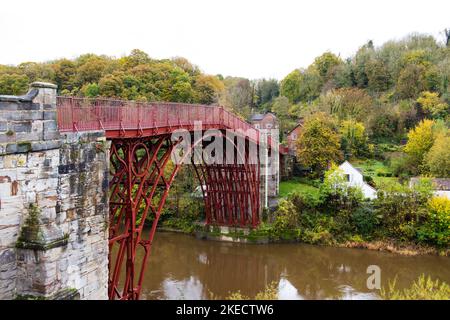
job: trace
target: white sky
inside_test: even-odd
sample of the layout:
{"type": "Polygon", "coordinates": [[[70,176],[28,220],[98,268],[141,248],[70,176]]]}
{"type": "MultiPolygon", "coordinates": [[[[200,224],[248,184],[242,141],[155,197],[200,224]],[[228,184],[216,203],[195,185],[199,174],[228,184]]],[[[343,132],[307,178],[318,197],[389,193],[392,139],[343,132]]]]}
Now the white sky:
{"type": "Polygon", "coordinates": [[[418,32],[431,34],[443,41],[443,29],[450,28],[450,0],[375,0],[371,1],[335,0],[293,1],[285,0],[142,0],[110,1],[80,0],[57,1],[45,0],[26,1],[22,0],[3,0],[0,4],[0,64],[16,64],[26,61],[43,61],[62,57],[73,58],[80,54],[89,52],[119,57],[128,53],[135,48],[142,49],[155,58],[185,57],[198,66],[206,73],[240,76],[251,78],[269,77],[282,78],[295,68],[308,66],[315,57],[328,50],[345,57],[352,54],[370,38],[377,46],[387,40],[400,38],[411,32],[418,32]]]}

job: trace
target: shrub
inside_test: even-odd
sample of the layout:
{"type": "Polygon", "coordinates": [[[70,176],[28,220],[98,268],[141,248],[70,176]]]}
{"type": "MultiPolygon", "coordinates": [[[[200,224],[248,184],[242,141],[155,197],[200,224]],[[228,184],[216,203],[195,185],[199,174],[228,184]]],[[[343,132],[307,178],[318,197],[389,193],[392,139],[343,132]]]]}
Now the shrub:
{"type": "Polygon", "coordinates": [[[439,280],[433,281],[431,277],[425,278],[425,275],[421,275],[410,287],[402,290],[396,288],[396,280],[389,284],[388,289],[382,288],[380,294],[383,299],[390,300],[450,300],[450,286],[444,282],[439,283],[439,280]]]}
{"type": "Polygon", "coordinates": [[[297,209],[292,202],[293,201],[283,199],[281,200],[275,213],[275,217],[273,225],[273,230],[276,236],[280,237],[282,233],[296,228],[298,224],[298,218],[299,214],[297,209]]]}
{"type": "Polygon", "coordinates": [[[278,298],[278,287],[276,282],[274,281],[268,285],[261,291],[256,294],[254,298],[244,295],[239,291],[230,293],[225,299],[228,300],[277,300],[278,298]]]}
{"type": "Polygon", "coordinates": [[[421,226],[418,232],[418,237],[420,241],[427,242],[439,246],[444,247],[450,245],[450,200],[445,197],[434,197],[428,201],[428,214],[426,218],[426,222],[421,226]]]}
{"type": "Polygon", "coordinates": [[[390,166],[394,176],[399,177],[408,177],[413,175],[417,170],[417,164],[414,163],[411,158],[405,155],[399,157],[393,158],[391,159],[390,166]]]}
{"type": "Polygon", "coordinates": [[[373,234],[375,228],[378,224],[378,219],[370,203],[367,203],[359,207],[354,210],[351,215],[351,223],[355,228],[357,233],[365,236],[369,236],[373,234]]]}
{"type": "Polygon", "coordinates": [[[382,226],[387,235],[402,240],[415,240],[417,228],[424,219],[427,213],[427,202],[431,195],[431,185],[430,181],[425,179],[420,181],[417,185],[411,188],[397,184],[388,184],[382,189],[378,191],[378,196],[374,203],[376,210],[376,215],[381,218],[382,226]]]}

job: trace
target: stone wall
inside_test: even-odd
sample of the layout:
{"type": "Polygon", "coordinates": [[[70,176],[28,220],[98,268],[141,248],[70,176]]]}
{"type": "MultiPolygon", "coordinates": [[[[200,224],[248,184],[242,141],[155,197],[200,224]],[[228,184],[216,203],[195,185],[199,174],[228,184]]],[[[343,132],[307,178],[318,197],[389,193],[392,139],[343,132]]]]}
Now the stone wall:
{"type": "Polygon", "coordinates": [[[62,134],[57,130],[56,113],[56,87],[50,84],[34,83],[27,95],[22,97],[0,96],[0,299],[22,298],[31,296],[55,299],[107,299],[108,257],[108,186],[109,146],[102,132],[91,132],[62,134]]]}

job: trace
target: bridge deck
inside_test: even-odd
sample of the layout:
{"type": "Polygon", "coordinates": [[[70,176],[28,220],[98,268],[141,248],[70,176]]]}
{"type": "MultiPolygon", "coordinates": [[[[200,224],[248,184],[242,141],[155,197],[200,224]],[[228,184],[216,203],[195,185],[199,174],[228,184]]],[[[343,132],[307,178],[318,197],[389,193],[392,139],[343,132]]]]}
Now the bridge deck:
{"type": "Polygon", "coordinates": [[[105,130],[107,138],[128,137],[137,137],[154,136],[172,132],[177,129],[186,129],[192,132],[197,122],[201,122],[202,130],[213,129],[230,129],[243,131],[250,139],[259,143],[260,132],[251,125],[227,110],[220,106],[212,106],[193,104],[154,102],[150,103],[107,99],[92,99],[69,97],[57,97],[58,127],[61,132],[67,132],[97,130],[105,130]]]}

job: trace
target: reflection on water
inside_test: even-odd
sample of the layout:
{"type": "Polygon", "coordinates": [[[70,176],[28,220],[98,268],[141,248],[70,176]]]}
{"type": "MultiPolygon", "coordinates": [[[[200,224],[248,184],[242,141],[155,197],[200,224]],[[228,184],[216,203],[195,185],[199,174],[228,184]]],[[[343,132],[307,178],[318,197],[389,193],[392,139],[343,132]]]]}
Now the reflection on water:
{"type": "Polygon", "coordinates": [[[145,276],[141,299],[193,299],[224,298],[231,292],[239,291],[244,295],[253,296],[274,281],[278,285],[278,299],[378,299],[378,290],[367,290],[366,281],[368,276],[366,272],[368,265],[378,265],[381,269],[381,283],[385,286],[397,276],[398,287],[409,286],[420,274],[424,273],[442,281],[450,283],[450,259],[446,257],[430,256],[408,257],[387,253],[365,250],[325,247],[297,244],[248,245],[200,240],[184,234],[157,232],[145,276]]]}

